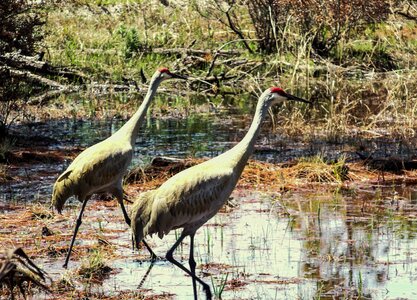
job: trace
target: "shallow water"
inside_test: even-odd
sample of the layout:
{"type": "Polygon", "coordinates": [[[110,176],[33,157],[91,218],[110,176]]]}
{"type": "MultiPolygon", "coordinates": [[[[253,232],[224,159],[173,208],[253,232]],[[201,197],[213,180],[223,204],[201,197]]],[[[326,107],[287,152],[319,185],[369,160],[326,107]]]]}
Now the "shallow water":
{"type": "MultiPolygon", "coordinates": [[[[250,125],[251,117],[246,114],[225,112],[218,114],[211,114],[189,115],[183,119],[165,118],[147,118],[139,133],[136,143],[135,155],[131,165],[146,165],[154,156],[191,157],[213,157],[229,149],[242,139],[250,125]]],[[[324,136],[311,137],[307,141],[301,136],[295,136],[289,137],[278,131],[274,132],[270,130],[271,124],[267,119],[258,138],[252,158],[275,163],[288,162],[298,158],[319,155],[328,160],[336,160],[343,156],[348,161],[359,160],[358,151],[367,157],[370,155],[374,158],[395,157],[407,160],[417,157],[417,142],[411,139],[406,141],[383,136],[372,138],[368,138],[356,136],[347,137],[337,143],[329,143],[324,136]]],[[[72,147],[88,147],[106,138],[119,129],[126,122],[118,119],[101,121],[85,121],[63,120],[44,123],[34,123],[13,128],[24,135],[46,137],[50,139],[48,149],[72,147]]],[[[25,179],[19,182],[0,184],[0,201],[8,201],[12,200],[27,201],[49,199],[53,183],[56,177],[68,166],[71,160],[64,163],[46,163],[8,170],[11,175],[17,175],[25,179]]]]}
{"type": "MultiPolygon", "coordinates": [[[[198,276],[211,286],[213,292],[225,283],[222,299],[355,299],[417,299],[417,260],[414,256],[417,250],[416,188],[398,188],[394,193],[391,187],[387,189],[369,190],[359,190],[354,194],[344,191],[332,193],[289,193],[282,195],[265,194],[260,191],[237,190],[232,194],[234,206],[229,212],[219,213],[197,232],[195,239],[195,254],[198,276]]],[[[147,296],[167,294],[174,299],[192,299],[192,281],[184,272],[166,261],[159,261],[154,264],[147,277],[143,279],[150,264],[146,249],[134,254],[129,248],[130,242],[127,232],[109,241],[125,258],[108,261],[108,265],[117,270],[117,274],[111,275],[99,285],[93,285],[92,290],[104,296],[116,295],[122,292],[140,292],[147,296]],[[142,279],[144,283],[138,288],[142,279]]],[[[146,239],[157,254],[163,256],[176,240],[176,233],[172,232],[162,240],[156,237],[146,239]]],[[[188,267],[188,237],[173,256],[188,267]]],[[[56,263],[50,262],[45,265],[47,271],[58,279],[61,273],[56,263]]],[[[204,293],[198,285],[199,296],[204,300],[204,293]]],[[[71,261],[70,268],[74,268],[78,264],[71,261]]],[[[117,228],[124,228],[125,224],[116,224],[117,228]]],[[[77,241],[82,244],[89,241],[77,241]]]]}
{"type": "MultiPolygon", "coordinates": [[[[417,295],[417,287],[413,285],[417,279],[417,260],[413,255],[417,249],[416,231],[417,218],[397,210],[395,203],[384,211],[367,214],[366,209],[359,209],[366,197],[366,205],[375,205],[375,201],[393,201],[391,197],[383,191],[379,199],[374,199],[372,194],[363,193],[352,198],[338,195],[336,200],[332,194],[284,195],[279,202],[271,201],[271,197],[260,192],[247,193],[242,191],[234,194],[238,207],[231,212],[218,214],[209,224],[200,230],[196,240],[196,255],[198,263],[212,264],[202,270],[212,275],[202,277],[210,284],[211,277],[220,280],[228,279],[222,299],[311,299],[315,297],[322,299],[337,297],[348,298],[360,296],[364,298],[381,299],[391,299],[398,298],[415,299],[417,295]],[[232,288],[232,282],[242,287],[232,288]]],[[[155,265],[143,286],[157,293],[168,292],[176,294],[178,299],[192,296],[191,280],[175,267],[163,262],[155,265]]],[[[146,265],[124,262],[123,271],[110,280],[121,281],[127,289],[129,281],[133,281],[131,288],[137,285],[137,278],[141,278],[146,270],[146,265]]],[[[158,253],[166,251],[174,240],[172,234],[170,239],[160,241],[156,239],[152,240],[158,253]]],[[[401,198],[401,203],[416,211],[415,204],[411,204],[411,199],[401,198]]],[[[176,256],[187,258],[189,249],[185,246],[176,256]]]]}

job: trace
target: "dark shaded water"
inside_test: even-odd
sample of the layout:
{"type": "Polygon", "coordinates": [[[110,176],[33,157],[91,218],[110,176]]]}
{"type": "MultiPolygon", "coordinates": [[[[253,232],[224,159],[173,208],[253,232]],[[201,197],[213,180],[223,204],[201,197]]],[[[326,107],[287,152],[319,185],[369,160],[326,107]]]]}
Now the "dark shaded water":
{"type": "MultiPolygon", "coordinates": [[[[136,144],[136,160],[134,164],[142,160],[146,161],[152,157],[160,155],[180,157],[213,157],[227,150],[242,139],[249,127],[251,119],[251,115],[235,114],[209,114],[193,115],[180,119],[167,118],[161,119],[148,117],[140,130],[136,144]]],[[[382,132],[376,136],[365,136],[353,131],[351,136],[341,137],[330,141],[325,132],[319,132],[315,135],[305,137],[301,135],[287,136],[283,130],[272,131],[270,119],[264,122],[262,131],[257,141],[252,158],[277,163],[307,156],[320,155],[329,160],[336,159],[343,153],[347,159],[360,159],[356,152],[376,158],[387,157],[412,158],[417,156],[417,138],[404,138],[390,136],[382,132]]],[[[108,137],[123,125],[126,121],[117,119],[104,120],[82,121],[64,120],[45,123],[34,123],[29,126],[23,125],[15,128],[24,135],[46,137],[51,140],[50,148],[73,146],[88,147],[108,137]]]]}
{"type": "MultiPolygon", "coordinates": [[[[213,157],[229,149],[243,138],[250,124],[251,116],[240,114],[231,114],[226,112],[222,114],[194,114],[183,119],[157,118],[147,118],[140,131],[136,144],[135,156],[132,165],[146,165],[154,156],[193,157],[213,157]]],[[[346,137],[335,143],[329,143],[323,134],[308,137],[298,136],[287,136],[282,130],[272,131],[270,120],[266,120],[256,145],[252,158],[275,163],[286,162],[302,157],[319,155],[328,160],[336,160],[343,156],[347,161],[359,159],[357,151],[366,156],[370,155],[374,158],[385,157],[398,157],[406,159],[417,157],[417,143],[414,139],[403,140],[381,135],[373,138],[358,136],[346,137]]],[[[64,120],[45,123],[36,123],[15,127],[23,136],[27,135],[31,137],[38,136],[38,141],[47,136],[49,149],[72,147],[88,147],[108,137],[123,125],[125,121],[114,119],[102,121],[84,121],[64,120]]],[[[12,175],[16,174],[25,179],[11,184],[0,185],[1,193],[1,200],[40,200],[49,199],[53,182],[60,173],[66,168],[70,161],[63,163],[42,163],[21,168],[8,170],[12,175]]],[[[30,148],[30,139],[26,146],[30,148]]]]}

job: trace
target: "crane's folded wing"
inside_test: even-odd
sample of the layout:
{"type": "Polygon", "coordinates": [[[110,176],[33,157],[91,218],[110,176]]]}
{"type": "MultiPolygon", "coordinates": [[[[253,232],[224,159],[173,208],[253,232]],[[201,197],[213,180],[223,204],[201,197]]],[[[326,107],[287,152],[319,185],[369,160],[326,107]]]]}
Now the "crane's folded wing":
{"type": "Polygon", "coordinates": [[[233,169],[229,168],[223,169],[216,167],[198,165],[199,168],[190,168],[176,175],[163,184],[155,193],[152,208],[151,216],[146,233],[157,233],[160,238],[171,230],[177,228],[191,226],[194,224],[204,223],[216,213],[224,203],[224,198],[229,196],[235,185],[231,183],[233,176],[233,169]],[[233,187],[229,188],[229,185],[233,187]]]}

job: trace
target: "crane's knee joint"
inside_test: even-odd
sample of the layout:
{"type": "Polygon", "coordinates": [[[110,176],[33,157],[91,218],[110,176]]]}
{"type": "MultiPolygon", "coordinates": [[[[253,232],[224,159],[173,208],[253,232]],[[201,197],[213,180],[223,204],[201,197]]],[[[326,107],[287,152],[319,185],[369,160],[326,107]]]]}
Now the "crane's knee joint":
{"type": "Polygon", "coordinates": [[[172,261],[173,259],[173,253],[169,251],[168,253],[167,251],[166,258],[168,261],[172,261]]]}

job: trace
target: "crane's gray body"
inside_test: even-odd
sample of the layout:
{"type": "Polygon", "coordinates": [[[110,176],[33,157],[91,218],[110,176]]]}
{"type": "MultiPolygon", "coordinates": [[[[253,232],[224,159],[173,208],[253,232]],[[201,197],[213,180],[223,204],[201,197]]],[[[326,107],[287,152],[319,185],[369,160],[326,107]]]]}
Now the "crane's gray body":
{"type": "Polygon", "coordinates": [[[227,200],[235,187],[253,150],[262,120],[265,116],[271,103],[267,92],[263,93],[259,100],[253,121],[249,130],[241,142],[226,152],[212,159],[178,173],[169,179],[157,189],[143,193],[134,203],[131,210],[132,228],[136,243],[138,243],[147,235],[157,234],[161,238],[173,229],[183,228],[183,235],[192,235],[200,227],[217,213],[227,200]]]}
{"type": "Polygon", "coordinates": [[[64,173],[60,175],[54,185],[52,199],[53,206],[60,212],[61,212],[67,199],[74,195],[82,202],[89,198],[92,194],[108,192],[116,196],[119,202],[123,201],[123,197],[122,180],[132,160],[135,142],[140,125],[161,81],[158,70],[154,75],[150,84],[149,90],[143,102],[133,116],[116,132],[108,138],[86,149],[78,155],[68,167],[64,173]]]}
{"type": "Polygon", "coordinates": [[[122,179],[128,168],[133,156],[133,148],[129,142],[118,141],[111,137],[86,149],[77,156],[62,175],[59,176],[54,186],[52,202],[56,209],[61,212],[66,201],[70,197],[74,195],[81,201],[94,194],[108,192],[115,194],[118,192],[123,193],[122,186],[122,179]]]}
{"type": "Polygon", "coordinates": [[[196,281],[201,284],[206,294],[207,299],[211,300],[212,296],[209,285],[195,275],[196,264],[193,249],[195,232],[205,223],[217,213],[227,200],[235,187],[251,154],[263,120],[270,106],[275,102],[280,102],[287,99],[291,99],[306,102],[306,100],[287,94],[280,88],[275,87],[265,91],[259,99],[253,120],[249,130],[241,142],[228,151],[212,159],[178,173],[162,184],[158,189],[142,193],[132,206],[131,215],[133,236],[137,247],[146,235],[157,234],[161,238],[172,230],[178,228],[183,228],[181,235],[167,253],[166,258],[193,278],[194,299],[197,299],[196,281]],[[190,270],[185,267],[173,257],[173,253],[186,236],[190,236],[190,253],[189,260],[190,270]]]}
{"type": "Polygon", "coordinates": [[[61,212],[68,198],[75,195],[82,204],[64,266],[67,266],[71,252],[79,227],[82,222],[82,215],[88,200],[93,194],[107,192],[112,193],[117,199],[121,207],[126,223],[130,225],[130,220],[123,203],[123,190],[122,185],[123,177],[127,170],[132,160],[135,142],[139,128],[146,114],[146,112],[154,96],[159,85],[163,80],[173,78],[181,78],[179,75],[171,73],[168,69],[162,68],[155,72],[152,78],[146,97],[134,115],[120,129],[107,139],[88,148],[78,155],[63,174],[61,174],[55,183],[53,188],[52,201],[53,206],[60,212],[61,212]]]}

